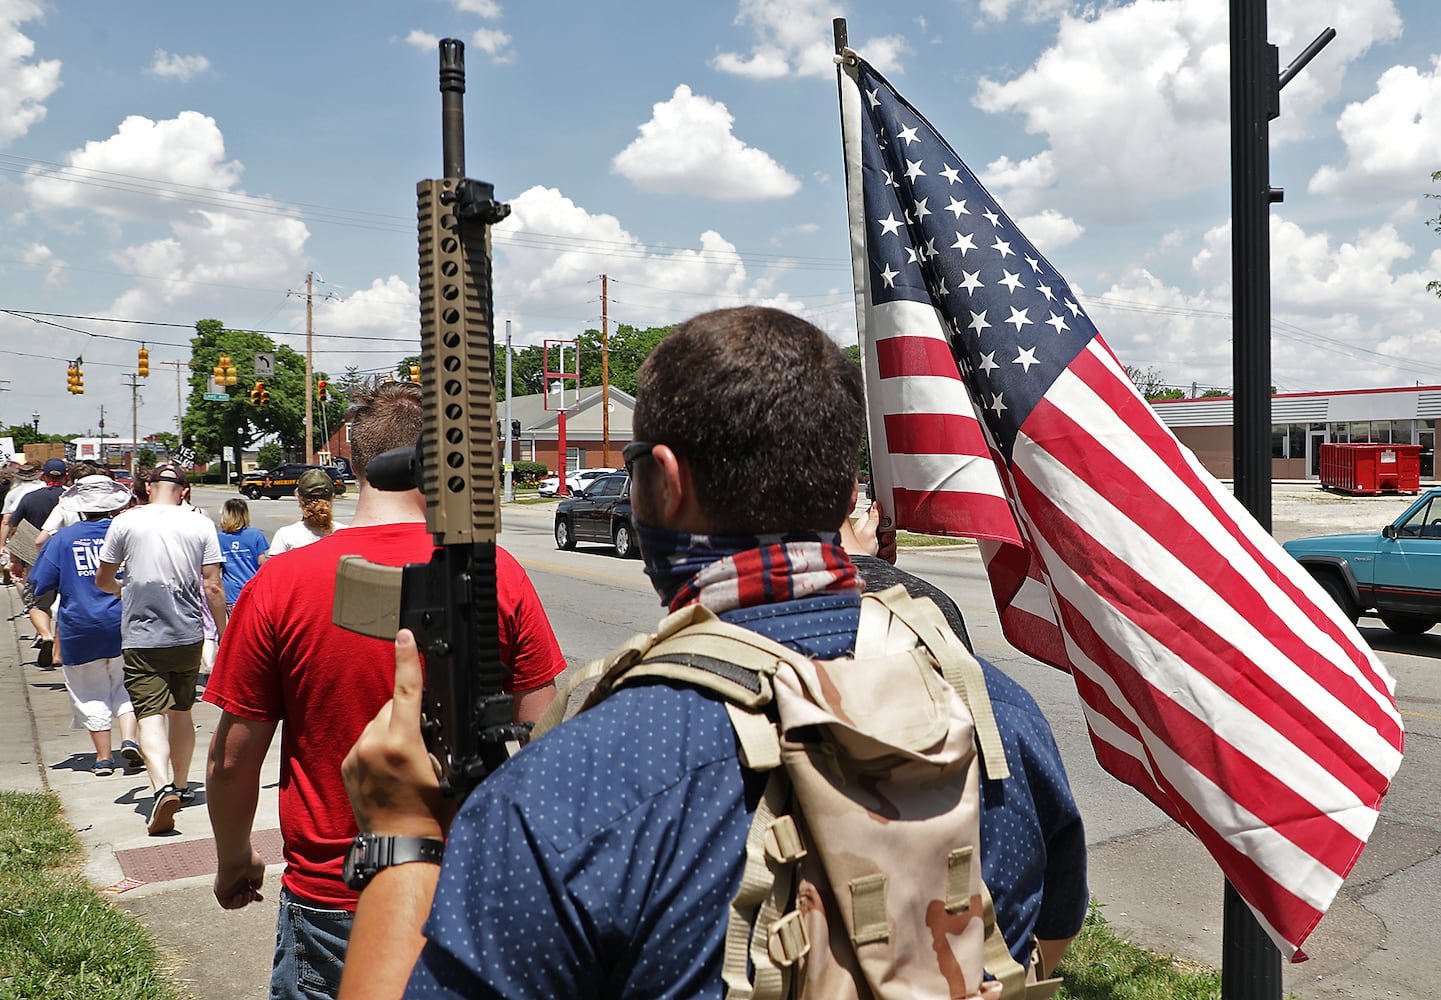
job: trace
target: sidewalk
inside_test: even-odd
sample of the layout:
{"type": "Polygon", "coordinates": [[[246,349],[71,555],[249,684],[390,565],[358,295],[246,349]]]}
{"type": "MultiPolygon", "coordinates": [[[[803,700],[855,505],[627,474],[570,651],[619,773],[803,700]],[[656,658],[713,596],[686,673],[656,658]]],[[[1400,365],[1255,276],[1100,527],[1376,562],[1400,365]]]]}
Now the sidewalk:
{"type": "Polygon", "coordinates": [[[52,790],[59,795],[68,821],[76,830],[86,856],[85,874],[96,887],[110,887],[117,906],[137,917],[153,933],[174,968],[173,980],[199,1000],[266,996],[273,951],[282,850],[277,815],[279,772],[278,738],[266,760],[255,826],[255,846],[268,862],[264,901],[234,912],[221,910],[210,891],[215,864],[213,836],[204,799],[205,756],[219,711],[206,703],[196,705],[197,743],[190,784],[198,789],[197,803],[177,813],[175,832],[151,838],[144,822],[151,798],[145,772],[120,770],[104,779],[92,775],[93,745],[85,731],[70,729],[71,712],[60,669],[39,670],[30,640],[33,630],[23,611],[18,587],[0,587],[0,753],[13,764],[0,768],[0,788],[31,792],[52,790]]]}

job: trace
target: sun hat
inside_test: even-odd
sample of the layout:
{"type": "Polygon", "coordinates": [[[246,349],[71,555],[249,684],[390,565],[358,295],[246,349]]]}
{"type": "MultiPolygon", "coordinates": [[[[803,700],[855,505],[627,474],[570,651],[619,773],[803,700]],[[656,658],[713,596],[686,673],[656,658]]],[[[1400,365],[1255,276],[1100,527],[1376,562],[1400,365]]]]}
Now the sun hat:
{"type": "Polygon", "coordinates": [[[319,469],[308,469],[299,476],[296,491],[301,498],[333,498],[335,490],[334,482],[329,474],[319,469]]]}
{"type": "Polygon", "coordinates": [[[15,471],[15,478],[17,482],[31,482],[39,479],[41,472],[40,468],[34,464],[27,462],[19,466],[15,471]]]}
{"type": "Polygon", "coordinates": [[[131,491],[122,484],[104,475],[95,475],[82,478],[62,493],[57,501],[63,510],[75,513],[108,513],[124,508],[132,499],[131,491]]]}
{"type": "Polygon", "coordinates": [[[62,459],[52,458],[46,461],[43,466],[42,474],[48,478],[53,477],[61,477],[65,476],[67,469],[66,463],[62,459]]]}

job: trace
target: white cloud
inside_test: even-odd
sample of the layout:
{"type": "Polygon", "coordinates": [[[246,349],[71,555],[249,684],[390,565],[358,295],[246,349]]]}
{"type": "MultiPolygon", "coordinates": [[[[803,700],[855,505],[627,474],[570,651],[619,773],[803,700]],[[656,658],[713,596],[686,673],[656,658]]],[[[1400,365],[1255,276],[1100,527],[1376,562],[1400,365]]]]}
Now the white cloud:
{"type": "Polygon", "coordinates": [[[512,214],[494,228],[496,320],[517,316],[516,343],[537,343],[545,337],[573,337],[576,331],[599,323],[596,275],[607,273],[616,302],[611,305],[611,321],[644,326],[672,324],[706,309],[744,304],[765,304],[789,310],[826,326],[830,324],[803,303],[770,292],[772,271],[751,275],[732,242],[710,229],[698,235],[698,249],[658,250],[646,246],[612,215],[590,213],[554,188],[536,186],[511,199],[512,214]]]}
{"type": "MultiPolygon", "coordinates": [[[[1430,278],[1441,272],[1441,250],[1424,261],[1413,260],[1415,252],[1391,223],[1358,231],[1354,237],[1336,240],[1327,232],[1312,233],[1279,215],[1271,217],[1274,382],[1294,389],[1405,385],[1415,380],[1411,359],[1430,359],[1441,322],[1441,303],[1424,287],[1430,278]],[[1359,351],[1337,352],[1335,340],[1361,346],[1359,351]]],[[[1230,305],[1231,227],[1228,221],[1209,230],[1192,262],[1197,277],[1213,286],[1208,294],[1230,305]]]]}
{"type": "MultiPolygon", "coordinates": [[[[367,287],[354,290],[337,299],[317,299],[314,307],[317,328],[333,334],[347,334],[402,338],[418,336],[418,291],[398,276],[392,275],[385,278],[377,278],[367,287]]],[[[397,346],[397,356],[403,353],[397,346]]]]}
{"type": "Polygon", "coordinates": [[[488,20],[498,19],[502,13],[501,5],[495,0],[450,0],[452,6],[457,12],[473,14],[488,20]]]}
{"type": "Polygon", "coordinates": [[[472,45],[491,56],[493,61],[500,63],[513,61],[515,57],[514,51],[509,48],[512,40],[510,35],[498,29],[480,28],[473,33],[471,39],[472,45]]]}
{"type": "Polygon", "coordinates": [[[155,49],[151,63],[145,71],[151,75],[162,78],[172,78],[186,82],[210,69],[209,59],[202,55],[181,55],[169,53],[163,49],[155,49]]]}
{"type": "Polygon", "coordinates": [[[1308,188],[1314,193],[1332,193],[1351,187],[1383,185],[1402,190],[1415,190],[1428,184],[1430,173],[1438,167],[1436,151],[1441,148],[1441,57],[1434,57],[1429,74],[1410,66],[1393,66],[1378,79],[1375,93],[1364,101],[1351,104],[1342,112],[1337,126],[1346,147],[1346,161],[1339,166],[1325,165],[1314,174],[1308,188]]]}
{"type": "Polygon", "coordinates": [[[46,112],[45,102],[60,85],[60,59],[34,61],[35,47],[33,40],[19,31],[20,26],[26,22],[39,19],[43,11],[41,5],[31,0],[0,0],[0,148],[25,135],[32,126],[44,119],[46,112]]]}
{"type": "MultiPolygon", "coordinates": [[[[711,61],[712,67],[723,72],[763,79],[787,76],[827,76],[835,73],[832,19],[842,13],[832,0],[741,0],[735,24],[751,26],[757,41],[748,54],[729,52],[718,53],[711,61]]],[[[868,61],[883,73],[899,69],[899,58],[910,50],[900,36],[885,36],[852,46],[865,54],[868,61]]]]}
{"type": "Polygon", "coordinates": [[[1026,216],[1016,220],[1017,229],[1024,233],[1033,245],[1043,253],[1048,255],[1058,248],[1075,241],[1085,232],[1085,228],[1073,219],[1052,209],[1046,209],[1039,213],[1026,216]]]}
{"type": "Polygon", "coordinates": [[[1052,18],[1067,10],[1073,9],[1075,5],[1069,0],[980,0],[979,7],[982,14],[988,19],[994,21],[1005,21],[1009,16],[1012,8],[1020,6],[1023,19],[1029,22],[1036,22],[1052,18]]]}
{"type": "Polygon", "coordinates": [[[734,120],[724,104],[692,93],[687,85],[679,85],[669,101],[654,104],[652,119],[639,127],[640,136],[613,158],[612,168],[644,190],[702,195],[725,201],[758,200],[790,196],[800,189],[800,182],[763,151],[746,145],[731,132],[734,120]]]}
{"type": "MultiPolygon", "coordinates": [[[[1099,13],[1061,14],[1055,43],[1029,68],[1009,81],[982,79],[974,103],[988,113],[1021,115],[1027,132],[1046,136],[1056,178],[1067,199],[1090,203],[1098,213],[1120,216],[1142,212],[1153,203],[1223,182],[1227,173],[1229,53],[1226,7],[1211,0],[1137,0],[1129,5],[1104,7],[1099,13]]],[[[1346,66],[1375,41],[1395,36],[1401,26],[1392,0],[1275,0],[1272,11],[1271,36],[1286,56],[1294,56],[1322,23],[1349,28],[1285,90],[1284,117],[1272,127],[1277,138],[1301,133],[1310,111],[1337,89],[1346,66]]]]}
{"type": "Polygon", "coordinates": [[[21,253],[21,259],[24,264],[45,271],[45,276],[42,282],[44,288],[52,289],[62,285],[65,268],[64,262],[58,259],[50,247],[43,244],[31,242],[21,253]]]}
{"type": "Polygon", "coordinates": [[[189,211],[187,201],[230,197],[229,192],[238,186],[243,167],[238,161],[225,161],[224,138],[213,118],[188,110],[173,119],[155,121],[139,116],[128,116],[109,139],[87,142],[84,147],[63,157],[67,169],[33,169],[24,181],[35,208],[83,208],[117,218],[153,217],[157,204],[169,204],[172,212],[189,211]]]}
{"type": "Polygon", "coordinates": [[[62,216],[70,212],[110,220],[110,227],[94,229],[97,248],[138,280],[113,306],[118,315],[152,315],[213,285],[281,287],[303,269],[303,248],[309,234],[305,224],[269,199],[249,195],[239,188],[243,166],[225,157],[224,137],[213,119],[189,110],[170,120],[154,121],[138,116],[127,117],[112,136],[65,155],[63,168],[31,171],[24,180],[34,215],[62,216]]]}
{"type": "Polygon", "coordinates": [[[439,36],[419,29],[414,29],[408,33],[404,40],[407,45],[430,52],[435,51],[440,40],[439,36]]]}

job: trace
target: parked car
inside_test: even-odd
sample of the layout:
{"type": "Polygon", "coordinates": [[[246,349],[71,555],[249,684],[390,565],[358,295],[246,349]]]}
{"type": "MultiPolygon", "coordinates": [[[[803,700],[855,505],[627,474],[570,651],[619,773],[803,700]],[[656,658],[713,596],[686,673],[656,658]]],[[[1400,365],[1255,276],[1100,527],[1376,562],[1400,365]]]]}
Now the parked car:
{"type": "Polygon", "coordinates": [[[346,486],[338,469],[332,466],[311,465],[302,463],[288,463],[271,470],[258,470],[244,475],[239,485],[240,494],[251,500],[262,498],[280,499],[294,495],[300,475],[308,469],[319,469],[330,475],[335,485],[335,494],[339,496],[345,494],[346,486]]]}
{"type": "Polygon", "coordinates": [[[621,558],[633,558],[639,555],[631,506],[629,476],[623,472],[598,477],[574,496],[561,500],[556,512],[554,534],[557,547],[564,550],[574,549],[578,541],[597,542],[613,546],[621,558]]]}
{"type": "Polygon", "coordinates": [[[1361,613],[1374,612],[1389,629],[1405,634],[1422,634],[1441,621],[1441,488],[1434,488],[1418,497],[1393,523],[1376,532],[1329,535],[1288,541],[1283,547],[1307,569],[1354,623],[1361,613]]]}
{"type": "MultiPolygon", "coordinates": [[[[600,477],[620,471],[612,468],[587,468],[568,473],[566,479],[568,492],[575,493],[588,486],[600,477]]],[[[553,496],[557,494],[559,487],[559,476],[551,476],[541,481],[537,490],[541,496],[553,496]]]]}

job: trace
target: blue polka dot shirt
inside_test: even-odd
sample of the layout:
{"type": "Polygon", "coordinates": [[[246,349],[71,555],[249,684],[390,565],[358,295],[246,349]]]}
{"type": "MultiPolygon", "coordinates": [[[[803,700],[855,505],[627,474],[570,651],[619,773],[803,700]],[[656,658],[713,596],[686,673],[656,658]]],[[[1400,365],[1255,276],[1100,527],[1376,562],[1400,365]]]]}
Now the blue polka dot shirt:
{"type": "MultiPolygon", "coordinates": [[[[473,791],[453,825],[426,932],[428,942],[408,984],[406,997],[719,998],[723,993],[720,977],[729,902],[739,888],[745,843],[761,782],[740,767],[732,726],[720,701],[686,686],[653,683],[624,689],[525,749],[473,791]]],[[[998,919],[1018,958],[1028,954],[1030,933],[1062,938],[1078,930],[1085,911],[1084,839],[1050,730],[1028,693],[988,664],[984,666],[1012,769],[1012,782],[986,782],[983,821],[983,871],[997,901],[998,919]]],[[[729,612],[724,617],[818,659],[844,655],[851,650],[858,619],[858,597],[845,593],[729,612]]]]}

